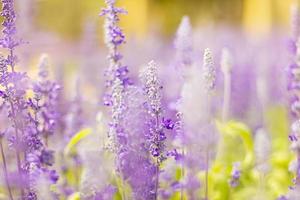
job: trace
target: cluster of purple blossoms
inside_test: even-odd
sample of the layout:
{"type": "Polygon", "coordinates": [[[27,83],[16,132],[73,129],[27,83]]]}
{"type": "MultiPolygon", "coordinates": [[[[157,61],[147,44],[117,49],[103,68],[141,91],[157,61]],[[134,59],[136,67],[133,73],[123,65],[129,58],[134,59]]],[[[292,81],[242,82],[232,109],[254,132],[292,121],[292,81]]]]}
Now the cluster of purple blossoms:
{"type": "MultiPolygon", "coordinates": [[[[159,163],[165,159],[166,159],[165,150],[165,145],[166,135],[164,131],[164,125],[162,116],[162,112],[163,112],[161,103],[162,99],[162,91],[161,93],[162,88],[161,84],[158,78],[158,69],[157,65],[154,61],[150,61],[144,70],[141,74],[141,79],[143,83],[145,96],[146,96],[146,101],[144,105],[147,113],[149,116],[149,121],[146,122],[148,127],[149,133],[147,133],[146,137],[148,141],[147,147],[152,155],[157,158],[157,162],[159,163]]],[[[170,125],[171,121],[166,121],[167,128],[172,129],[174,125],[170,125]]]]}
{"type": "Polygon", "coordinates": [[[124,129],[121,125],[122,115],[126,109],[126,105],[124,103],[124,94],[127,86],[132,84],[131,80],[127,76],[129,71],[127,66],[123,66],[121,62],[122,56],[118,49],[125,41],[125,37],[121,29],[118,25],[119,19],[119,15],[127,12],[123,9],[115,7],[115,0],[105,0],[107,7],[103,9],[100,15],[105,16],[105,23],[104,27],[105,33],[105,42],[109,52],[108,53],[109,66],[105,72],[106,80],[106,84],[107,90],[103,100],[104,105],[111,107],[111,118],[109,134],[110,142],[110,148],[114,151],[122,151],[122,139],[126,137],[126,133],[124,133],[124,129]]]}
{"type": "Polygon", "coordinates": [[[165,130],[167,129],[171,130],[174,126],[172,120],[162,117],[161,92],[162,87],[158,79],[158,71],[157,66],[154,62],[150,62],[141,74],[141,80],[143,84],[143,95],[140,95],[139,89],[135,88],[131,80],[127,77],[128,71],[127,66],[122,66],[121,61],[122,57],[118,50],[119,46],[124,43],[125,38],[118,24],[119,19],[118,14],[127,12],[114,6],[115,1],[106,0],[107,8],[103,9],[102,14],[106,16],[105,21],[105,41],[109,51],[108,60],[109,58],[109,67],[105,74],[107,78],[106,84],[108,93],[105,94],[104,104],[111,107],[111,119],[109,137],[112,138],[112,147],[117,154],[117,170],[121,173],[121,177],[131,185],[135,199],[157,199],[158,191],[158,187],[159,167],[161,162],[166,159],[167,153],[165,146],[166,135],[165,130]],[[140,105],[134,113],[131,113],[134,106],[130,106],[135,101],[127,102],[129,99],[144,99],[143,103],[136,102],[136,105],[140,105]],[[134,126],[135,122],[141,120],[141,118],[145,119],[145,124],[140,127],[141,125],[134,126]],[[155,158],[155,165],[153,162],[151,157],[155,158]],[[136,91],[133,96],[131,91],[136,91]],[[139,113],[140,117],[134,118],[139,113]],[[141,166],[143,169],[138,170],[141,166]],[[144,135],[137,135],[142,133],[144,135]],[[138,129],[138,131],[133,130],[138,129]]]}
{"type": "Polygon", "coordinates": [[[48,142],[48,137],[54,134],[56,126],[59,116],[59,114],[57,110],[60,87],[57,83],[48,79],[49,73],[47,69],[48,67],[48,59],[46,55],[42,55],[39,66],[40,70],[38,75],[40,80],[33,84],[33,89],[35,96],[29,99],[30,107],[34,110],[34,114],[32,117],[35,122],[37,129],[39,133],[45,140],[46,147],[48,142]]]}
{"type": "MultiPolygon", "coordinates": [[[[105,30],[105,42],[109,52],[108,54],[109,66],[105,73],[107,90],[104,99],[104,105],[111,107],[110,113],[112,119],[109,125],[109,148],[113,150],[116,154],[117,172],[119,172],[122,179],[130,184],[133,191],[133,195],[135,199],[155,199],[155,191],[153,176],[155,173],[155,167],[148,158],[147,153],[142,147],[141,141],[135,141],[139,136],[135,134],[140,134],[142,129],[138,128],[132,124],[139,119],[134,119],[133,115],[129,114],[133,108],[129,106],[134,104],[131,102],[125,103],[131,99],[130,91],[135,90],[131,80],[127,76],[129,69],[121,64],[122,56],[117,48],[125,42],[125,37],[121,29],[118,25],[119,18],[117,14],[123,14],[127,12],[120,8],[115,8],[115,0],[105,0],[107,7],[103,9],[101,15],[106,15],[104,28],[105,30]],[[133,129],[138,129],[137,131],[133,129]]],[[[122,194],[122,198],[126,198],[126,194],[122,194]]],[[[133,97],[133,99],[140,99],[137,97],[133,97]]],[[[140,112],[134,112],[135,115],[140,112]]]]}
{"type": "MultiPolygon", "coordinates": [[[[42,140],[40,125],[37,121],[37,116],[32,116],[32,113],[38,114],[38,110],[46,109],[46,107],[53,108],[52,105],[43,105],[35,104],[31,99],[27,99],[26,95],[30,89],[29,84],[30,80],[26,73],[17,72],[15,68],[17,61],[17,57],[15,54],[15,48],[21,43],[16,37],[16,27],[15,23],[16,19],[16,15],[14,9],[14,0],[2,0],[2,11],[0,15],[4,17],[3,28],[3,37],[0,41],[0,44],[7,55],[8,56],[0,55],[0,83],[2,90],[0,91],[0,95],[2,99],[3,112],[6,112],[9,120],[1,137],[1,141],[3,166],[6,176],[6,183],[10,199],[13,199],[13,195],[11,192],[11,184],[9,183],[8,174],[13,173],[8,171],[9,168],[5,162],[5,155],[2,143],[4,138],[8,138],[9,145],[15,150],[18,173],[18,180],[20,192],[20,199],[37,199],[37,195],[35,189],[35,182],[38,178],[36,172],[46,174],[53,184],[58,178],[54,170],[47,170],[47,166],[52,165],[54,161],[53,152],[46,149],[42,140]]],[[[53,119],[44,112],[43,121],[44,125],[43,130],[47,129],[47,134],[51,130],[53,134],[52,123],[53,119]]],[[[34,90],[36,97],[40,96],[42,88],[36,87],[34,90]]],[[[46,95],[50,100],[55,93],[55,92],[51,91],[52,92],[46,95]]]]}
{"type": "MultiPolygon", "coordinates": [[[[61,86],[49,78],[47,57],[42,57],[37,81],[33,81],[24,73],[17,71],[15,50],[21,43],[16,36],[14,0],[2,0],[3,34],[0,44],[4,51],[0,53],[0,114],[5,115],[0,132],[0,159],[7,190],[6,194],[10,200],[19,199],[24,200],[77,198],[103,200],[114,199],[118,194],[122,199],[151,200],[177,198],[180,192],[180,199],[214,199],[214,195],[221,197],[226,194],[216,190],[230,187],[240,189],[241,177],[247,171],[235,163],[230,174],[230,165],[216,162],[215,168],[211,168],[216,149],[215,111],[213,95],[216,88],[217,71],[213,62],[211,49],[205,49],[202,67],[197,66],[197,61],[193,54],[193,47],[191,26],[188,17],[184,17],[178,30],[175,43],[176,52],[175,65],[182,67],[169,75],[179,74],[176,93],[169,96],[163,90],[163,83],[159,76],[159,66],[152,60],[140,74],[141,84],[134,84],[129,76],[129,67],[123,64],[120,49],[125,42],[125,36],[119,25],[119,14],[125,14],[126,10],[115,7],[116,0],[105,0],[106,6],[100,14],[105,17],[105,42],[108,49],[109,66],[105,72],[105,81],[106,91],[103,102],[107,109],[110,148],[115,156],[115,168],[104,162],[111,158],[109,153],[86,148],[87,145],[98,148],[93,131],[81,131],[82,127],[91,122],[82,115],[80,92],[76,95],[74,108],[69,109],[73,115],[67,131],[63,127],[61,132],[71,131],[67,136],[70,141],[64,150],[69,153],[57,154],[52,150],[50,138],[57,133],[58,125],[64,120],[58,109],[61,86]],[[57,158],[62,160],[62,173],[65,180],[52,190],[59,177],[54,169],[54,162],[57,158]],[[175,102],[179,98],[177,111],[166,100],[175,102]],[[218,177],[211,174],[218,170],[223,174],[218,177]],[[92,150],[94,155],[85,160],[85,155],[91,154],[92,150]],[[177,117],[177,122],[164,116],[177,117]],[[41,192],[40,186],[46,187],[47,192],[41,192]],[[70,156],[76,164],[68,164],[70,156]],[[172,160],[168,157],[174,157],[175,161],[180,161],[181,166],[172,160]],[[105,170],[96,173],[102,167],[111,169],[105,170]],[[9,168],[15,161],[17,168],[9,168]],[[85,194],[84,183],[89,190],[85,194]],[[91,176],[98,181],[88,180],[91,176]],[[88,140],[94,140],[91,146],[88,140]],[[98,157],[100,162],[94,162],[98,157]],[[63,194],[56,194],[61,190],[63,194]],[[7,155],[6,150],[11,151],[7,155]]],[[[294,20],[293,41],[293,64],[289,67],[290,89],[292,95],[291,110],[295,121],[291,127],[292,132],[289,137],[292,142],[292,148],[297,154],[296,174],[294,192],[298,190],[300,178],[300,98],[299,94],[300,84],[300,65],[299,18],[298,13],[294,20]]],[[[222,55],[221,68],[224,74],[223,123],[227,125],[230,103],[232,61],[229,53],[225,50],[222,55]]],[[[265,145],[263,151],[267,153],[266,142],[261,142],[265,145]]],[[[288,198],[281,196],[282,200],[288,198]]]]}
{"type": "MultiPolygon", "coordinates": [[[[26,166],[28,163],[25,155],[25,159],[23,162],[21,155],[23,151],[26,155],[30,152],[40,148],[42,144],[39,138],[36,137],[36,132],[31,128],[32,122],[28,115],[28,109],[27,102],[25,98],[27,87],[28,78],[25,73],[15,72],[15,65],[17,61],[17,57],[15,55],[15,49],[20,43],[15,39],[16,31],[15,21],[16,19],[16,15],[14,11],[14,2],[11,0],[4,0],[2,3],[2,10],[1,14],[4,18],[3,27],[4,27],[3,31],[4,38],[1,39],[1,45],[3,49],[7,51],[7,57],[5,58],[1,54],[1,75],[1,79],[0,83],[3,89],[1,95],[10,124],[6,129],[5,137],[9,137],[9,141],[16,151],[16,159],[18,168],[19,182],[23,183],[27,182],[28,176],[28,170],[26,166]]],[[[21,198],[25,198],[25,190],[31,193],[28,184],[21,184],[21,198]]],[[[13,198],[11,194],[9,198],[13,198]]],[[[11,185],[7,183],[8,187],[11,185]]],[[[8,191],[10,191],[9,187],[8,191]]]]}
{"type": "Polygon", "coordinates": [[[35,177],[42,174],[48,176],[51,183],[55,183],[58,179],[58,175],[54,171],[49,169],[54,163],[54,151],[48,149],[48,143],[49,137],[55,133],[57,123],[59,118],[59,114],[57,110],[58,99],[60,90],[60,86],[55,82],[48,79],[49,73],[47,69],[48,67],[48,59],[46,55],[42,55],[39,65],[39,80],[33,84],[34,97],[28,100],[29,107],[33,110],[33,114],[29,115],[34,123],[35,130],[38,138],[42,138],[42,147],[37,151],[30,155],[34,164],[37,166],[35,173],[35,177]]]}

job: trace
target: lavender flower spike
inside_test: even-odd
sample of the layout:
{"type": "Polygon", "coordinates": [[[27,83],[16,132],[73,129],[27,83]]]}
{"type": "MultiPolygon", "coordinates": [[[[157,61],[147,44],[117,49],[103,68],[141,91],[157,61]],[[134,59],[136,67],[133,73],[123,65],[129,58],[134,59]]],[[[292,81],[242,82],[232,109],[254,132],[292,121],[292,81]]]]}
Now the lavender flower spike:
{"type": "Polygon", "coordinates": [[[224,91],[223,106],[222,117],[223,121],[225,121],[227,120],[230,108],[231,89],[231,78],[232,62],[232,58],[230,53],[228,49],[224,48],[222,52],[221,63],[220,62],[222,73],[223,71],[224,79],[224,91]]]}
{"type": "Polygon", "coordinates": [[[36,123],[40,122],[38,131],[40,135],[44,137],[46,147],[48,144],[48,137],[54,134],[59,115],[56,109],[58,104],[58,100],[59,94],[61,87],[55,81],[49,80],[49,74],[48,70],[49,64],[49,60],[47,55],[43,54],[40,59],[39,68],[39,80],[34,84],[33,89],[35,93],[35,97],[31,100],[30,104],[37,112],[35,117],[36,123]]]}
{"type": "Polygon", "coordinates": [[[192,53],[193,49],[192,44],[192,28],[190,22],[190,20],[188,16],[184,16],[182,19],[180,24],[177,30],[176,36],[174,44],[176,49],[176,58],[179,65],[184,67],[185,66],[190,66],[192,63],[192,53]]]}
{"type": "Polygon", "coordinates": [[[9,51],[9,55],[7,58],[7,64],[11,66],[12,70],[13,71],[14,71],[14,67],[17,60],[17,58],[14,54],[14,48],[20,44],[20,41],[16,39],[16,15],[14,9],[14,0],[2,0],[2,9],[1,16],[5,18],[2,24],[4,28],[2,32],[4,36],[5,37],[0,40],[0,45],[4,48],[5,48],[9,51]]]}
{"type": "Polygon", "coordinates": [[[150,61],[140,76],[142,81],[144,85],[144,90],[146,98],[146,104],[147,111],[150,117],[149,128],[150,129],[148,137],[149,139],[149,146],[151,154],[155,157],[159,158],[158,161],[160,162],[163,158],[164,145],[163,141],[165,140],[165,136],[162,131],[162,125],[161,121],[162,111],[161,103],[162,93],[161,91],[162,87],[159,79],[158,78],[158,70],[157,65],[154,61],[150,61]]]}
{"type": "Polygon", "coordinates": [[[125,36],[122,31],[122,30],[118,25],[119,20],[120,20],[118,15],[126,13],[125,9],[115,7],[115,0],[105,0],[107,7],[103,9],[100,15],[105,16],[105,20],[104,29],[105,40],[104,40],[109,52],[108,57],[109,62],[109,66],[105,74],[107,77],[107,86],[112,86],[113,82],[116,78],[120,79],[124,85],[128,84],[129,80],[126,76],[128,72],[127,66],[122,66],[121,62],[122,56],[119,50],[119,46],[125,43],[125,36]]]}
{"type": "Polygon", "coordinates": [[[216,76],[216,70],[214,66],[213,61],[212,53],[210,49],[206,48],[204,51],[203,62],[203,82],[204,86],[207,91],[211,91],[213,90],[215,86],[216,76]]]}
{"type": "Polygon", "coordinates": [[[105,23],[104,27],[105,31],[105,42],[107,47],[109,51],[108,58],[109,62],[109,66],[105,73],[106,79],[106,84],[107,90],[104,96],[104,105],[111,106],[112,120],[110,124],[109,133],[109,148],[113,150],[118,152],[122,151],[122,145],[118,145],[118,140],[125,137],[125,134],[121,125],[122,116],[125,108],[124,101],[124,95],[126,87],[131,84],[131,80],[127,77],[128,71],[129,73],[127,66],[123,66],[121,62],[122,55],[119,51],[119,46],[125,43],[125,37],[123,33],[121,28],[118,26],[119,18],[118,14],[126,13],[125,9],[117,8],[115,6],[115,0],[105,0],[107,7],[103,9],[100,15],[105,15],[105,23]]]}
{"type": "Polygon", "coordinates": [[[162,88],[160,80],[158,78],[158,68],[157,64],[152,60],[141,73],[140,76],[143,84],[144,94],[146,98],[146,102],[144,104],[149,119],[146,122],[146,126],[148,129],[145,136],[147,140],[146,143],[146,147],[151,155],[155,158],[156,162],[156,175],[155,179],[156,181],[154,195],[155,193],[155,199],[157,199],[158,190],[159,186],[159,181],[160,165],[162,161],[166,159],[165,143],[166,137],[164,130],[164,125],[163,121],[162,112],[163,111],[161,102],[162,96],[162,88]]]}

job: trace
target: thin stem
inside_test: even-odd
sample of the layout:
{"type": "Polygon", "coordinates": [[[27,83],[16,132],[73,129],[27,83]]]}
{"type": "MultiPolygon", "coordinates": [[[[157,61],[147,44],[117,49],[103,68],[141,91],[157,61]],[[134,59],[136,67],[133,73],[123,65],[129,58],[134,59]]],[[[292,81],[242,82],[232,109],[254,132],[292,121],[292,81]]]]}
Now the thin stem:
{"type": "Polygon", "coordinates": [[[207,148],[206,153],[206,163],[205,178],[205,200],[208,200],[208,175],[209,171],[208,173],[209,169],[208,171],[209,167],[209,151],[207,148]]]}
{"type": "MultiPolygon", "coordinates": [[[[158,194],[159,182],[159,170],[160,164],[159,159],[157,156],[156,163],[156,176],[155,191],[155,200],[156,200],[158,195],[156,194],[158,194]]],[[[157,133],[155,134],[160,134],[158,133],[159,127],[159,112],[156,112],[156,129],[157,133]]]]}
{"type": "MultiPolygon", "coordinates": [[[[184,161],[182,158],[181,163],[181,180],[184,180],[185,173],[184,168],[184,161]]],[[[181,184],[180,199],[181,200],[183,200],[184,193],[184,189],[183,184],[181,184]]],[[[183,159],[185,154],[184,147],[182,147],[182,148],[182,157],[183,159]]]]}
{"type": "Polygon", "coordinates": [[[47,149],[48,148],[49,138],[47,132],[44,137],[45,141],[45,145],[47,149]]]}
{"type": "Polygon", "coordinates": [[[156,194],[158,194],[159,182],[159,161],[157,158],[156,169],[156,176],[155,191],[155,200],[157,200],[158,195],[156,194]]]}
{"type": "Polygon", "coordinates": [[[0,138],[0,146],[2,159],[3,165],[3,170],[5,178],[5,180],[7,188],[9,195],[10,200],[13,200],[13,197],[9,181],[8,177],[8,173],[6,160],[3,146],[2,142],[2,138],[0,138]]]}
{"type": "Polygon", "coordinates": [[[227,121],[229,113],[230,107],[231,91],[231,73],[229,72],[225,72],[224,75],[224,94],[222,115],[222,119],[224,122],[227,121]]]}
{"type": "MultiPolygon", "coordinates": [[[[14,52],[13,49],[10,49],[10,56],[13,61],[14,57],[13,59],[14,56],[14,52]]],[[[11,71],[14,72],[15,72],[14,65],[14,63],[13,62],[9,63],[11,64],[11,71]]]]}
{"type": "MultiPolygon", "coordinates": [[[[13,120],[15,132],[16,140],[16,152],[17,164],[19,176],[23,182],[23,178],[21,164],[21,158],[19,148],[19,144],[20,142],[18,128],[17,129],[18,125],[18,124],[15,119],[15,109],[12,101],[10,99],[9,101],[10,105],[13,116],[13,120]]],[[[22,197],[21,196],[22,200],[25,194],[23,186],[21,189],[21,195],[22,197]]],[[[24,135],[24,133],[22,130],[22,134],[24,135]]]]}
{"type": "Polygon", "coordinates": [[[121,198],[123,200],[127,200],[127,197],[124,189],[125,187],[124,179],[121,173],[119,175],[121,179],[121,189],[122,187],[121,198]]]}
{"type": "Polygon", "coordinates": [[[297,161],[298,165],[297,163],[297,169],[295,178],[296,180],[296,184],[299,184],[300,182],[300,152],[298,149],[297,154],[297,161]]]}
{"type": "MultiPolygon", "coordinates": [[[[21,159],[19,147],[20,139],[19,141],[18,125],[17,121],[15,119],[16,114],[15,110],[14,105],[11,99],[9,97],[9,102],[11,109],[11,111],[13,115],[13,121],[15,128],[14,126],[15,131],[16,141],[17,146],[16,147],[16,154],[18,169],[19,176],[23,182],[23,178],[21,164],[21,159]]],[[[15,71],[15,65],[13,59],[14,61],[14,48],[9,48],[9,52],[11,60],[10,65],[11,69],[11,73],[14,73],[15,71]]],[[[25,192],[23,186],[21,189],[21,198],[22,200],[25,196],[25,192]]],[[[5,88],[6,86],[6,90],[8,90],[8,86],[6,83],[5,88]]],[[[22,134],[24,135],[24,133],[22,130],[22,134]]]]}

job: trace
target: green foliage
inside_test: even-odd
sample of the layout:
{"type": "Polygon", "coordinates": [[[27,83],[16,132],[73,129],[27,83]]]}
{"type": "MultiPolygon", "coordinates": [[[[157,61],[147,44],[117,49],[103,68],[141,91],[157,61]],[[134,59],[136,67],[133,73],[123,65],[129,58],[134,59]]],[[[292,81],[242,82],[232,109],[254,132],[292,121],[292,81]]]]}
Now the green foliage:
{"type": "Polygon", "coordinates": [[[64,150],[64,153],[66,156],[71,154],[74,153],[75,149],[76,149],[75,147],[78,143],[89,135],[91,134],[92,130],[88,128],[81,130],[72,137],[69,142],[66,146],[64,150]]]}
{"type": "MultiPolygon", "coordinates": [[[[289,127],[288,123],[286,110],[280,106],[269,108],[265,114],[265,123],[264,127],[270,135],[271,143],[272,146],[270,156],[270,160],[265,160],[269,165],[269,171],[265,172],[260,171],[256,168],[256,164],[254,146],[254,136],[251,130],[244,123],[236,121],[231,121],[224,123],[217,120],[216,124],[220,137],[215,159],[212,161],[212,165],[208,174],[208,190],[209,200],[230,200],[251,199],[259,199],[274,200],[279,196],[286,193],[288,188],[292,184],[291,182],[293,175],[287,170],[290,162],[293,157],[289,149],[289,143],[287,137],[289,127]],[[229,182],[231,175],[232,167],[234,162],[241,162],[241,175],[239,185],[234,188],[230,187],[229,182]]],[[[120,200],[125,198],[130,199],[131,189],[128,183],[124,182],[118,174],[115,174],[110,182],[118,188],[113,200],[120,200]]],[[[64,156],[70,156],[76,153],[76,147],[78,143],[91,134],[92,129],[83,129],[73,136],[64,150],[64,156]]],[[[174,167],[174,180],[178,181],[182,179],[181,169],[178,165],[174,167]]],[[[68,171],[65,175],[70,183],[76,184],[76,180],[74,171],[68,171]]],[[[181,200],[181,196],[180,191],[176,191],[171,195],[170,200],[181,200]]],[[[205,183],[205,172],[196,173],[202,183],[205,183]]],[[[79,193],[75,193],[67,199],[71,200],[80,200],[79,193]]],[[[204,184],[202,184],[201,195],[204,196],[204,184]]],[[[170,187],[161,183],[163,188],[170,187]]],[[[167,162],[161,168],[168,167],[167,162]]],[[[186,194],[184,194],[182,199],[187,199],[186,194]]]]}

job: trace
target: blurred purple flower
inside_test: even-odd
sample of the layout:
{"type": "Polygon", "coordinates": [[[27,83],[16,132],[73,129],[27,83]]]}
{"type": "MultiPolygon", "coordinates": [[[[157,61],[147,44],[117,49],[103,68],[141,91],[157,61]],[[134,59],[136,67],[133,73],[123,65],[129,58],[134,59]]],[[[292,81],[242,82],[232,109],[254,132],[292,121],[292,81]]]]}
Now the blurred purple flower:
{"type": "Polygon", "coordinates": [[[231,173],[231,177],[229,181],[230,186],[233,187],[237,187],[239,184],[241,174],[240,167],[240,163],[236,162],[238,163],[234,163],[233,166],[231,173]]]}

